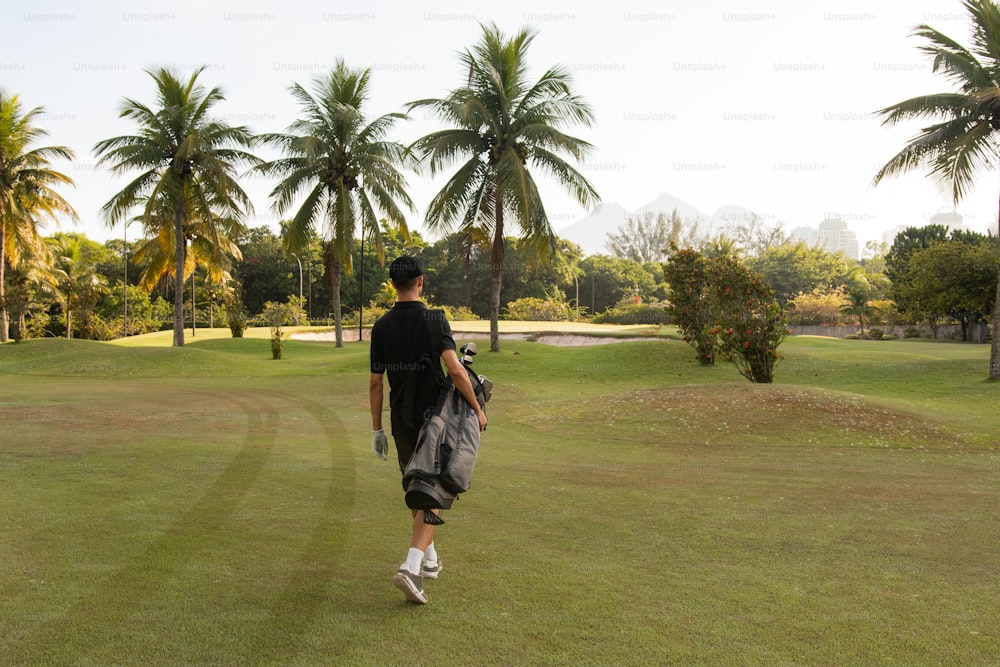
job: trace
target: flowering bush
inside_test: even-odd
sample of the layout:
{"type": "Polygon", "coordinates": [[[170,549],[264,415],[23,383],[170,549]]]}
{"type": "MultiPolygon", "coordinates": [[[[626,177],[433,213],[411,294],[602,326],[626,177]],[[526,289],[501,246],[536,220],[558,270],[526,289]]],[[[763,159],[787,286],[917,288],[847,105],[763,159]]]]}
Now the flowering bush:
{"type": "Polygon", "coordinates": [[[711,278],[709,292],[711,299],[717,304],[715,332],[718,336],[718,353],[734,364],[742,375],[752,382],[769,383],[773,381],[774,369],[779,357],[777,349],[788,333],[784,314],[774,295],[773,289],[764,283],[762,278],[734,257],[721,257],[712,260],[711,278]]]}
{"type": "Polygon", "coordinates": [[[776,350],[787,334],[784,314],[771,289],[758,274],[754,273],[735,257],[706,258],[697,251],[673,247],[671,258],[664,266],[665,278],[670,284],[670,304],[668,311],[685,340],[694,346],[703,365],[712,364],[717,357],[733,362],[741,374],[753,382],[769,383],[773,381],[774,368],[779,356],[776,350]]]}
{"type": "Polygon", "coordinates": [[[685,340],[695,348],[699,362],[703,365],[713,365],[715,361],[715,345],[716,335],[714,331],[716,318],[714,303],[708,298],[710,285],[709,276],[709,261],[699,252],[689,249],[680,250],[672,245],[670,258],[664,266],[664,279],[670,284],[669,303],[666,312],[685,340]]]}

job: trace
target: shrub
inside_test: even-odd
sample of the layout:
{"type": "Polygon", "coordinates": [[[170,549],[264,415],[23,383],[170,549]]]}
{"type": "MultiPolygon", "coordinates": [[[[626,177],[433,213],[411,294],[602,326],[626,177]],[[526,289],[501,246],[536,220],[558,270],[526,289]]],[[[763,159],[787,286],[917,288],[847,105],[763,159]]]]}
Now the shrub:
{"type": "Polygon", "coordinates": [[[574,316],[574,311],[568,303],[552,299],[542,299],[535,297],[524,297],[508,303],[506,307],[506,313],[504,319],[510,320],[533,321],[571,321],[574,316]]]}
{"type": "Polygon", "coordinates": [[[905,329],[903,333],[904,338],[919,338],[923,336],[922,332],[918,328],[910,326],[905,329]]]}
{"type": "Polygon", "coordinates": [[[789,316],[792,323],[802,325],[838,324],[842,321],[840,307],[846,298],[843,287],[831,288],[821,288],[815,289],[808,293],[800,293],[788,302],[789,316]]]}
{"type": "Polygon", "coordinates": [[[671,243],[671,257],[664,266],[664,277],[670,286],[669,299],[666,314],[677,327],[686,342],[694,346],[699,362],[703,365],[714,365],[716,334],[712,331],[716,318],[714,302],[708,296],[710,282],[708,260],[700,253],[691,249],[680,250],[671,243]]]}
{"type": "Polygon", "coordinates": [[[667,312],[667,303],[650,303],[610,308],[602,313],[595,315],[592,319],[595,323],[618,324],[641,324],[662,325],[670,323],[670,318],[667,312]]]}
{"type": "Polygon", "coordinates": [[[712,260],[709,295],[716,305],[716,327],[712,331],[719,339],[719,353],[734,364],[742,375],[752,382],[769,383],[773,381],[775,366],[779,358],[777,348],[788,334],[783,310],[775,298],[773,289],[764,283],[760,275],[751,270],[735,257],[720,257],[712,260]]]}

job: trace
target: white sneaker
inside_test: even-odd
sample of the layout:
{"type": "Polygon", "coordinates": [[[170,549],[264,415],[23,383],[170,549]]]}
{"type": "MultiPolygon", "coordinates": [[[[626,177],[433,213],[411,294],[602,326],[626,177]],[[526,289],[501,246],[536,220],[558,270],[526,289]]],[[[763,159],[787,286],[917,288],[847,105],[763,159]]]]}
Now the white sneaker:
{"type": "Polygon", "coordinates": [[[395,586],[403,592],[407,600],[421,604],[427,604],[429,598],[423,590],[422,579],[422,575],[415,575],[405,568],[400,568],[391,581],[395,586]]]}
{"type": "Polygon", "coordinates": [[[440,559],[433,561],[426,560],[422,561],[420,576],[429,579],[437,579],[443,568],[440,559]]]}

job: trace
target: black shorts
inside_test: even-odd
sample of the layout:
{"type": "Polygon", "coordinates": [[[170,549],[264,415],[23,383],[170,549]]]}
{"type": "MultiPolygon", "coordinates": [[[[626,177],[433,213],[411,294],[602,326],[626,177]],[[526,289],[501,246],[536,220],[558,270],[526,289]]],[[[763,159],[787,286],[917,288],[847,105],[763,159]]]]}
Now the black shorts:
{"type": "Polygon", "coordinates": [[[413,429],[404,424],[401,419],[391,419],[391,425],[392,435],[396,449],[400,471],[404,471],[416,447],[419,433],[419,429],[413,429]]]}

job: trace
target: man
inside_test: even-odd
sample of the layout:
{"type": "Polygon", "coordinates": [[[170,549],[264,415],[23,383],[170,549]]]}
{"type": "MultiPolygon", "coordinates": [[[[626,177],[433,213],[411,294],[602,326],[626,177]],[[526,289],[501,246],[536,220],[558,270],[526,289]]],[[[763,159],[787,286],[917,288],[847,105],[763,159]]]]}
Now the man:
{"type": "MultiPolygon", "coordinates": [[[[390,424],[401,473],[405,468],[414,450],[426,410],[434,405],[444,381],[440,360],[444,360],[447,371],[454,385],[476,414],[481,432],[486,427],[487,417],[476,399],[473,386],[457,355],[449,324],[441,312],[428,310],[420,298],[424,283],[423,270],[416,258],[402,255],[389,265],[389,278],[397,293],[397,300],[393,308],[376,322],[372,328],[370,362],[370,401],[373,431],[372,444],[374,453],[384,460],[389,449],[382,422],[384,375],[388,375],[389,389],[390,424]]],[[[434,543],[435,525],[424,522],[424,511],[413,511],[411,543],[406,559],[393,578],[393,584],[403,592],[407,600],[425,605],[429,599],[423,589],[423,579],[437,579],[442,567],[434,543]]]]}

